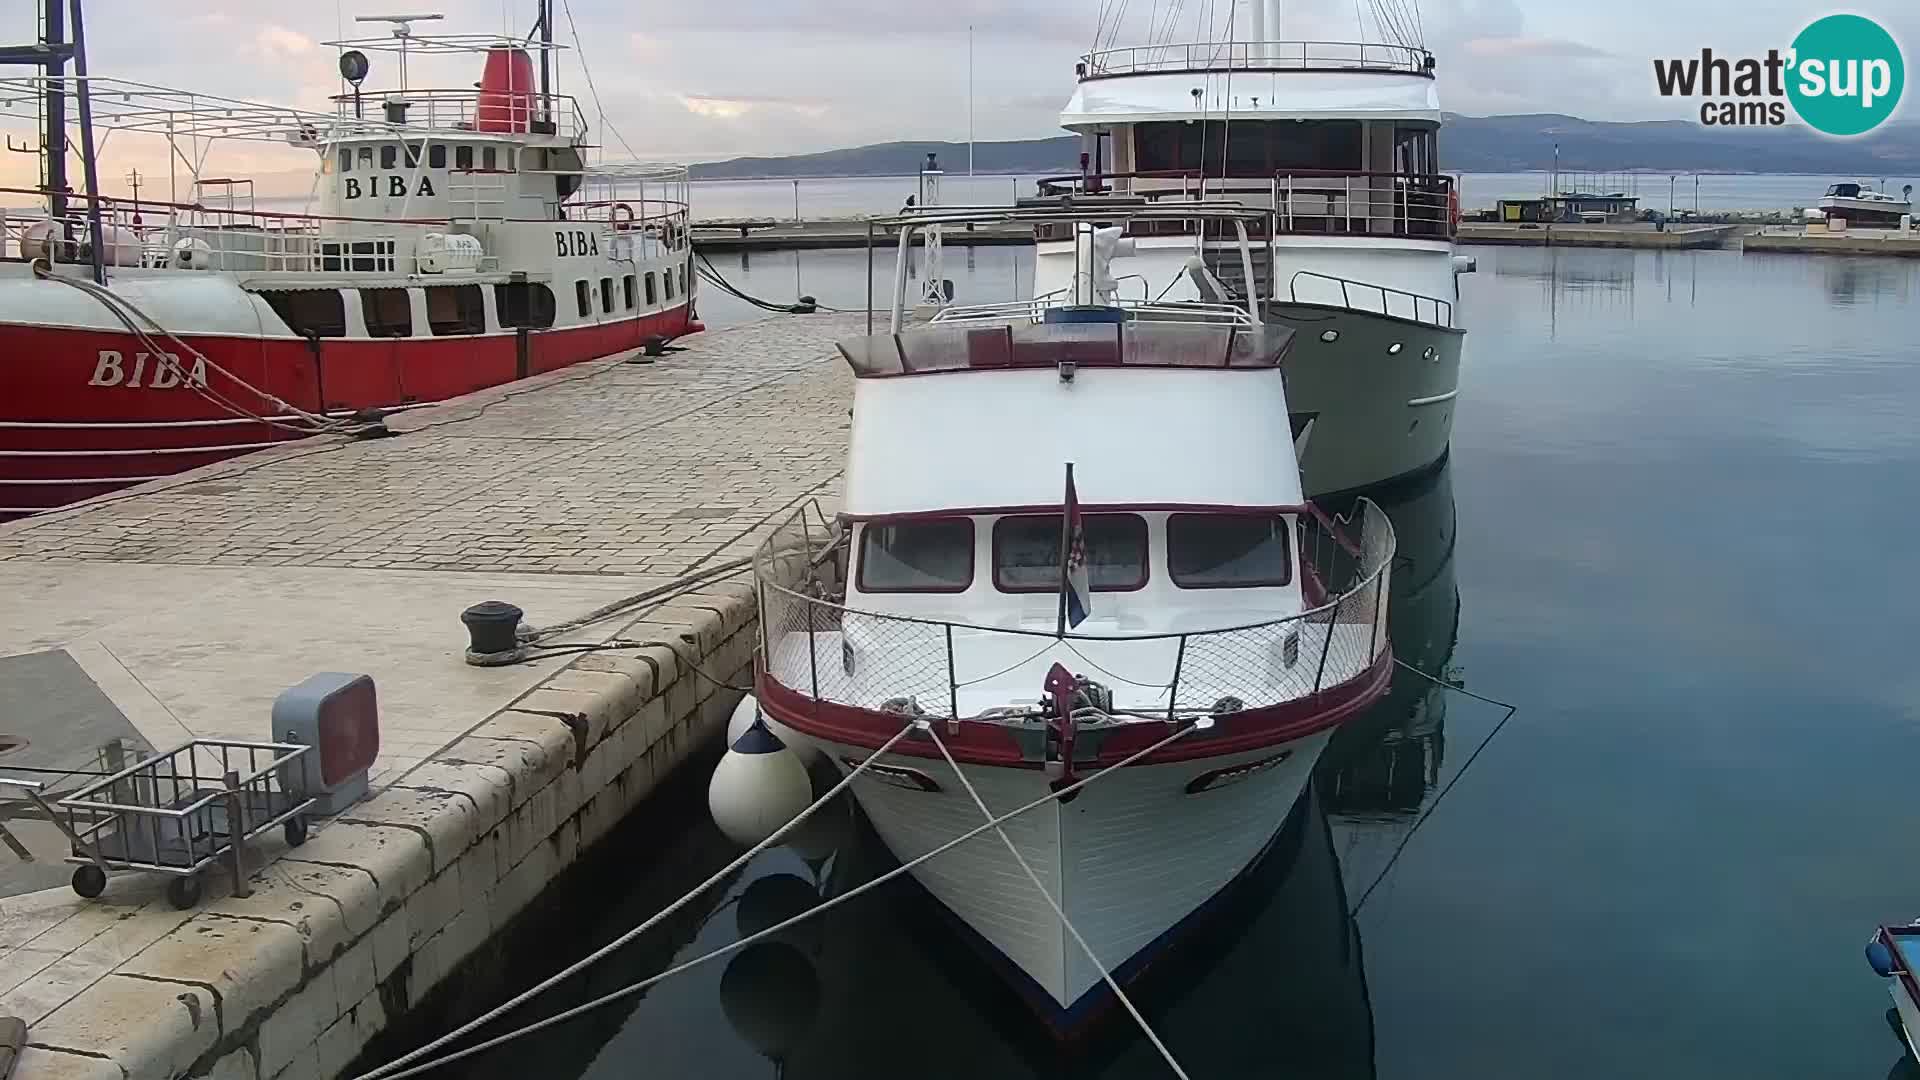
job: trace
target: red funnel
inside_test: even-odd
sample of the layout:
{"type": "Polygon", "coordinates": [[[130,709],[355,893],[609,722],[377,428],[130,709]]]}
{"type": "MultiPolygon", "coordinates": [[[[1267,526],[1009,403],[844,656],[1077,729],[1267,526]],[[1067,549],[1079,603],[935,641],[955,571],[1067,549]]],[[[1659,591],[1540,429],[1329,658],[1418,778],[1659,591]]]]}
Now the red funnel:
{"type": "Polygon", "coordinates": [[[495,47],[488,51],[481,81],[475,129],[486,132],[527,132],[533,113],[533,66],[528,52],[519,48],[495,47]]]}

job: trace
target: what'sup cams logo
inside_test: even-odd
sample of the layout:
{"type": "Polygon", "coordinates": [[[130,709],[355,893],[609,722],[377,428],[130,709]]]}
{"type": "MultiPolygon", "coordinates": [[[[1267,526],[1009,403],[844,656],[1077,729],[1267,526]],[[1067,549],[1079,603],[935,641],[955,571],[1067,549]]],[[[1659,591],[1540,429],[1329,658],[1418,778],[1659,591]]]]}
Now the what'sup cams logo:
{"type": "Polygon", "coordinates": [[[1699,113],[1701,124],[1713,126],[1778,126],[1786,124],[1788,104],[1804,123],[1831,136],[1857,136],[1873,129],[1894,114],[1904,86],[1904,63],[1898,44],[1882,26],[1863,16],[1836,13],[1817,20],[1801,30],[1787,50],[1769,49],[1764,58],[1728,59],[1703,48],[1698,58],[1653,60],[1657,90],[1662,96],[1703,98],[1699,113]]]}

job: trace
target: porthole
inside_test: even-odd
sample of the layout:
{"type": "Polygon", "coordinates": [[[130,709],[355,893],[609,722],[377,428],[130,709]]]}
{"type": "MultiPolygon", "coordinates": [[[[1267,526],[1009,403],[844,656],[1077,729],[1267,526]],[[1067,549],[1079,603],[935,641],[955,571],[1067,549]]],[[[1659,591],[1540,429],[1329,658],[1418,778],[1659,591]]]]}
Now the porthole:
{"type": "Polygon", "coordinates": [[[1323,342],[1332,343],[1338,340],[1340,331],[1333,329],[1327,329],[1321,333],[1320,338],[1323,342]]]}
{"type": "Polygon", "coordinates": [[[1403,344],[1399,342],[1394,342],[1388,346],[1387,351],[1389,355],[1397,355],[1403,350],[1403,344]]]}
{"type": "Polygon", "coordinates": [[[1438,356],[1437,349],[1430,345],[1423,350],[1423,358],[1430,361],[1438,361],[1438,356]]]}

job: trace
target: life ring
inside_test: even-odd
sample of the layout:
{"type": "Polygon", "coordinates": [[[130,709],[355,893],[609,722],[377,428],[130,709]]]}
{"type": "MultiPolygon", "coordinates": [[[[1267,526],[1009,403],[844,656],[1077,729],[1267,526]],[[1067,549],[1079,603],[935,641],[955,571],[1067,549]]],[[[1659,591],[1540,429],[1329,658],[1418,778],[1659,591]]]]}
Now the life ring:
{"type": "Polygon", "coordinates": [[[1449,218],[1451,226],[1456,230],[1459,226],[1462,219],[1459,196],[1459,190],[1457,186],[1449,186],[1449,218]]]}
{"type": "Polygon", "coordinates": [[[615,231],[626,231],[631,229],[635,216],[633,209],[629,204],[622,202],[612,204],[610,208],[610,216],[615,231]]]}

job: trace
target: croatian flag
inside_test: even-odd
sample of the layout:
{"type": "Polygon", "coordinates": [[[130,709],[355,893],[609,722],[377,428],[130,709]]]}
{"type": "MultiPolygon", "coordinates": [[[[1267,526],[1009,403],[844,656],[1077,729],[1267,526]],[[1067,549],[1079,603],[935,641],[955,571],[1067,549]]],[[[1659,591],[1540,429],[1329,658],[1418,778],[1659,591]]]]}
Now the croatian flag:
{"type": "Polygon", "coordinates": [[[1075,628],[1091,614],[1091,594],[1084,525],[1074,486],[1072,465],[1068,463],[1064,504],[1063,540],[1066,553],[1063,570],[1063,608],[1067,625],[1075,628]]]}

